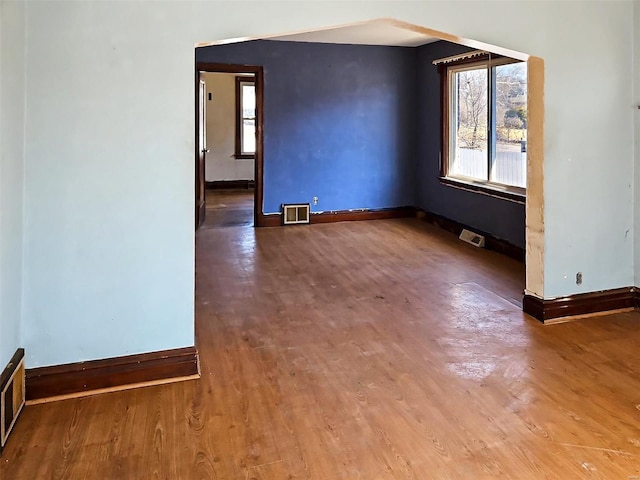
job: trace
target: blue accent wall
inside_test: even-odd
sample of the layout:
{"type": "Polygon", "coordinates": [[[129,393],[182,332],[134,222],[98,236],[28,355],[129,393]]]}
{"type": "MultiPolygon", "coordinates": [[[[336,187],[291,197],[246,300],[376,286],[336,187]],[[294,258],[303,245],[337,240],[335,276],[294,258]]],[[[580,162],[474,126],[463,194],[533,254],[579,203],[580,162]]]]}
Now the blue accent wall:
{"type": "Polygon", "coordinates": [[[317,211],[416,206],[501,238],[521,247],[525,245],[525,212],[524,205],[443,185],[439,181],[440,125],[440,77],[432,60],[468,51],[466,47],[442,41],[414,48],[270,41],[260,41],[196,48],[196,61],[264,66],[265,95],[264,118],[264,213],[278,212],[282,203],[312,202],[314,196],[319,197],[319,204],[311,209],[317,211]]]}
{"type": "Polygon", "coordinates": [[[437,41],[417,48],[417,58],[419,115],[417,123],[418,130],[423,133],[418,136],[417,154],[420,160],[417,167],[417,206],[423,209],[493,235],[520,247],[525,248],[525,206],[511,201],[459,189],[441,184],[439,180],[439,159],[441,144],[440,105],[440,76],[436,67],[431,63],[436,59],[459,54],[471,50],[467,47],[443,41],[437,41]]]}
{"type": "Polygon", "coordinates": [[[196,48],[196,61],[259,65],[264,67],[265,96],[264,101],[264,213],[278,212],[282,203],[311,202],[314,196],[319,197],[319,204],[311,207],[313,211],[341,210],[367,208],[371,209],[415,205],[415,107],[416,91],[415,48],[269,41],[254,41],[244,43],[196,48]]]}

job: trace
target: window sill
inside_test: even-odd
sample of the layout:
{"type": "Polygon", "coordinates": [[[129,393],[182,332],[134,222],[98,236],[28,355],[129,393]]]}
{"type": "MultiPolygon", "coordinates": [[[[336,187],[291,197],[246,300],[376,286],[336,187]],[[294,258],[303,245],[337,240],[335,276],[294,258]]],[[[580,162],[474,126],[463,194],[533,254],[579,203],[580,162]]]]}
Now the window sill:
{"type": "Polygon", "coordinates": [[[237,159],[255,159],[255,154],[234,154],[234,157],[237,159]]]}
{"type": "Polygon", "coordinates": [[[468,191],[486,195],[503,199],[516,203],[525,204],[526,198],[526,190],[521,188],[481,182],[477,182],[469,179],[465,179],[449,177],[440,177],[439,179],[441,184],[468,191]]]}

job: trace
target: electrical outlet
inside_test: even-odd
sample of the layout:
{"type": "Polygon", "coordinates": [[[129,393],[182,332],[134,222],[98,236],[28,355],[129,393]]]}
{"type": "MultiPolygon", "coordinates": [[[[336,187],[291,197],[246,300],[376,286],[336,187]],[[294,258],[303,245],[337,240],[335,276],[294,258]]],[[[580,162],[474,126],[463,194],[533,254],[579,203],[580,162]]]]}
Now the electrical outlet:
{"type": "Polygon", "coordinates": [[[313,198],[313,205],[318,205],[318,198],[319,197],[315,196],[313,198]]]}
{"type": "Polygon", "coordinates": [[[582,272],[577,272],[576,277],[576,283],[577,285],[581,285],[583,281],[583,276],[582,272]]]}

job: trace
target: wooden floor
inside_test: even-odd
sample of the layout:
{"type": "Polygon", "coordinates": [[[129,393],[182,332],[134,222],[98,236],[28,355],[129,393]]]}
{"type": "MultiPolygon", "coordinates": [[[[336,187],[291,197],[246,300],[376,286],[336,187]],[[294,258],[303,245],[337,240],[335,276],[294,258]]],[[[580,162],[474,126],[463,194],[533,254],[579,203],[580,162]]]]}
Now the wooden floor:
{"type": "Polygon", "coordinates": [[[252,226],[254,222],[254,193],[253,189],[235,189],[231,190],[206,190],[206,210],[205,221],[201,228],[204,229],[226,227],[252,226]]]}
{"type": "Polygon", "coordinates": [[[510,259],[463,244],[451,235],[415,219],[256,229],[243,227],[207,228],[197,234],[196,328],[202,366],[201,380],[27,407],[0,460],[0,479],[228,479],[233,480],[334,479],[640,479],[640,314],[630,313],[545,327],[521,312],[518,305],[523,287],[523,267],[510,259]]]}

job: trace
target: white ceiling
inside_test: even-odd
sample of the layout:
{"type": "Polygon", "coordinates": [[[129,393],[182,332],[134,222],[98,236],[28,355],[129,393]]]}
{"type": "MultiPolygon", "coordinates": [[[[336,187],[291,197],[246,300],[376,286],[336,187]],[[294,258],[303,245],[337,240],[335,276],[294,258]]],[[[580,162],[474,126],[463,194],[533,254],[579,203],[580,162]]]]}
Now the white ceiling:
{"type": "Polygon", "coordinates": [[[528,61],[529,55],[516,51],[438,31],[390,18],[382,18],[363,22],[345,25],[322,28],[311,31],[301,31],[278,34],[265,35],[257,37],[245,37],[199,43],[197,47],[228,44],[262,39],[268,40],[328,43],[416,47],[440,40],[444,40],[477,49],[490,51],[508,57],[528,61]]]}
{"type": "Polygon", "coordinates": [[[307,42],[348,44],[372,45],[395,46],[414,47],[437,41],[438,38],[404,28],[384,20],[366,22],[365,23],[331,28],[316,31],[268,37],[269,40],[307,42]]]}

